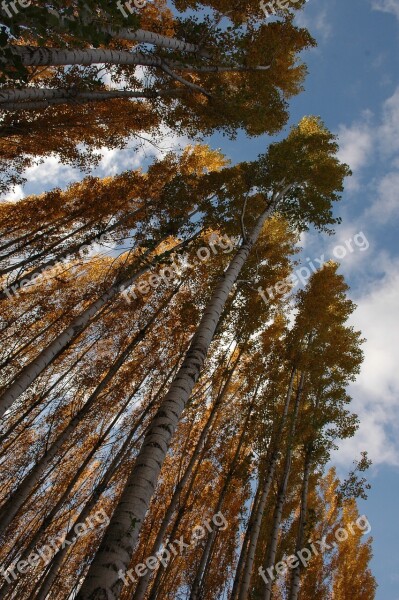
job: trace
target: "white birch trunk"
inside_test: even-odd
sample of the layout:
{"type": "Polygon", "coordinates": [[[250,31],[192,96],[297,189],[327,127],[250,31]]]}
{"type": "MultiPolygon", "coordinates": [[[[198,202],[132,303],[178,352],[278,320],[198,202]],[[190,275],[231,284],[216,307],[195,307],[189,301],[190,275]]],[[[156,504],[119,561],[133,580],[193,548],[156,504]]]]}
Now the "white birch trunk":
{"type": "Polygon", "coordinates": [[[265,222],[270,213],[269,207],[261,216],[248,239],[244,242],[216,287],[190,345],[184,361],[148,430],[128,482],[106,532],[102,543],[95,557],[85,581],[76,600],[116,600],[120,595],[123,585],[119,572],[125,573],[128,569],[131,557],[137,542],[141,526],[150,503],[171,440],[186,404],[199,377],[223,309],[228,298],[252,248],[259,236],[265,222]]]}
{"type": "MultiPolygon", "coordinates": [[[[291,426],[291,430],[287,441],[288,447],[285,461],[283,477],[282,481],[279,487],[278,494],[273,519],[273,524],[270,543],[268,548],[267,557],[265,563],[265,568],[266,574],[268,568],[274,566],[277,552],[279,531],[281,523],[283,511],[291,468],[292,461],[293,445],[296,429],[297,420],[303,388],[304,378],[304,374],[302,373],[295,404],[294,413],[291,426]]],[[[267,577],[268,580],[264,588],[263,600],[270,600],[271,598],[273,583],[271,578],[267,577]]]]}
{"type": "Polygon", "coordinates": [[[120,90],[108,90],[81,92],[70,89],[57,89],[28,87],[23,89],[11,89],[0,92],[0,109],[13,110],[32,110],[52,105],[66,104],[82,104],[90,102],[97,102],[123,98],[135,98],[152,99],[167,96],[179,96],[186,91],[181,88],[177,89],[161,90],[158,91],[149,89],[140,91],[120,90]]]}
{"type": "MultiPolygon", "coordinates": [[[[137,442],[137,440],[132,444],[134,436],[146,417],[151,412],[176,369],[174,364],[165,377],[161,385],[155,395],[129,433],[128,436],[110,464],[96,489],[87,503],[71,525],[66,539],[70,541],[75,538],[74,524],[84,522],[91,511],[106,488],[122,460],[132,449],[137,442]]],[[[53,585],[56,579],[64,557],[68,550],[68,545],[57,552],[50,564],[48,572],[44,575],[43,580],[40,585],[39,591],[33,600],[45,600],[53,585]]],[[[179,364],[182,354],[177,358],[177,364],[179,364]]]]}
{"type": "Polygon", "coordinates": [[[261,527],[262,520],[269,492],[272,484],[279,451],[279,446],[286,420],[291,399],[296,369],[292,368],[283,414],[275,441],[271,441],[272,446],[269,460],[267,465],[263,488],[249,542],[248,551],[245,567],[243,573],[242,582],[238,596],[238,600],[247,600],[252,574],[253,566],[255,559],[255,554],[261,527]]]}
{"type": "Polygon", "coordinates": [[[162,65],[162,59],[154,55],[148,55],[141,53],[133,53],[128,51],[105,49],[96,49],[92,48],[82,49],[75,48],[71,49],[62,49],[58,48],[21,45],[12,46],[13,53],[19,56],[24,66],[58,66],[77,65],[88,66],[96,64],[134,65],[158,67],[162,65]]]}
{"type": "Polygon", "coordinates": [[[42,457],[12,495],[8,499],[1,509],[0,518],[0,536],[4,534],[7,528],[42,478],[50,464],[57,455],[64,444],[74,433],[76,428],[90,411],[95,404],[99,396],[122,366],[137,345],[141,342],[160,314],[169,303],[180,287],[179,283],[179,287],[172,291],[152,316],[146,325],[135,335],[133,339],[125,349],[114,362],[109,369],[107,373],[83,406],[42,457]]]}
{"type": "MultiPolygon", "coordinates": [[[[47,527],[68,498],[70,493],[74,488],[76,484],[98,450],[103,444],[117,422],[122,415],[134,396],[138,392],[147,376],[145,375],[138,384],[133,392],[122,406],[96,442],[90,452],[85,458],[73,475],[62,494],[52,507],[50,511],[46,513],[40,525],[24,550],[22,554],[18,556],[17,560],[13,557],[8,556],[8,562],[17,562],[27,559],[46,530],[47,527]]],[[[4,583],[0,590],[0,595],[5,595],[12,584],[10,579],[10,582],[4,583]]],[[[4,567],[8,567],[8,563],[4,563],[4,567]]],[[[140,417],[140,422],[142,421],[142,417],[140,417]]]]}
{"type": "MultiPolygon", "coordinates": [[[[308,491],[310,471],[312,451],[311,448],[306,450],[305,457],[304,474],[303,479],[301,499],[301,506],[295,554],[303,549],[304,543],[304,536],[307,517],[308,491]]],[[[290,590],[288,600],[298,600],[300,588],[301,566],[301,565],[295,568],[292,574],[290,590]]]]}
{"type": "MultiPolygon", "coordinates": [[[[167,49],[184,52],[199,54],[203,56],[208,56],[208,54],[197,45],[193,44],[174,38],[142,29],[135,30],[124,28],[116,30],[111,27],[102,27],[101,30],[107,33],[116,39],[123,39],[153,45],[167,49]]],[[[58,18],[61,26],[68,28],[68,22],[75,20],[71,17],[66,17],[59,14],[55,9],[49,9],[49,13],[50,13],[58,18]]],[[[87,20],[86,24],[90,24],[87,20]]],[[[27,23],[25,25],[30,26],[27,23]]]]}
{"type": "MultiPolygon", "coordinates": [[[[99,310],[116,296],[124,289],[130,287],[134,281],[144,274],[149,271],[155,262],[161,262],[162,259],[179,249],[183,248],[187,245],[186,241],[176,246],[173,250],[168,251],[157,257],[152,263],[145,266],[124,281],[117,281],[99,298],[85,309],[81,314],[77,316],[67,328],[60,334],[30,363],[24,367],[16,377],[14,381],[3,394],[0,398],[0,416],[4,415],[18,397],[25,392],[33,381],[82,333],[99,310]]],[[[150,249],[143,255],[145,256],[150,253],[150,249]]]]}
{"type": "MultiPolygon", "coordinates": [[[[151,550],[151,556],[155,556],[160,549],[169,524],[179,502],[182,492],[193,472],[196,463],[200,455],[202,447],[215,420],[216,415],[228,389],[233,374],[238,364],[237,360],[215,402],[204,428],[202,430],[194,451],[190,459],[183,476],[178,483],[174,491],[151,550]]],[[[148,569],[146,574],[140,578],[132,600],[143,600],[145,596],[151,573],[148,569]]]]}
{"type": "MultiPolygon", "coordinates": [[[[24,367],[14,381],[3,394],[0,398],[0,416],[4,415],[18,397],[26,391],[31,384],[44,370],[48,366],[65,350],[68,346],[88,325],[90,321],[103,306],[112,299],[120,292],[121,284],[118,283],[109,288],[103,295],[85,309],[81,314],[77,316],[67,328],[60,334],[30,363],[24,367]]],[[[148,271],[150,267],[145,267],[139,271],[125,283],[128,288],[139,276],[148,271]]]]}
{"type": "Polygon", "coordinates": [[[140,43],[146,43],[171,50],[175,51],[198,54],[199,56],[210,57],[209,53],[197,45],[189,43],[179,39],[166,36],[141,29],[134,31],[125,28],[119,30],[116,32],[111,29],[107,30],[108,33],[117,39],[123,39],[132,41],[136,41],[140,43]]]}

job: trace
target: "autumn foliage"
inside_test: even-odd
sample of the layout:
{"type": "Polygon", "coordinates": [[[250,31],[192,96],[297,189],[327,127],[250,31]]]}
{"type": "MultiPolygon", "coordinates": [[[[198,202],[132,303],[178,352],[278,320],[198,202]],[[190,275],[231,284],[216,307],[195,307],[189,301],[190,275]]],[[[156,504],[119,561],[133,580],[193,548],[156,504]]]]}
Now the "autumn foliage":
{"type": "Polygon", "coordinates": [[[288,120],[288,99],[301,91],[306,69],[297,54],[315,43],[308,32],[295,26],[289,12],[274,22],[259,24],[259,2],[177,1],[171,6],[157,0],[124,21],[113,2],[33,2],[32,11],[5,20],[1,61],[5,63],[0,98],[0,144],[4,169],[3,190],[21,181],[25,168],[54,154],[63,162],[89,169],[98,161],[98,149],[137,145],[142,134],[160,136],[166,127],[193,140],[182,152],[168,152],[146,165],[101,178],[88,174],[80,182],[0,205],[0,350],[1,564],[0,596],[7,599],[152,600],[336,599],[373,600],[377,586],[369,565],[373,551],[356,503],[369,487],[359,474],[370,466],[366,453],[345,482],[327,465],[341,441],[355,435],[359,422],[351,407],[348,385],[357,377],[363,360],[362,335],[349,324],[355,307],[337,263],[329,261],[313,274],[305,287],[265,300],[260,292],[288,279],[298,262],[300,233],[312,228],[329,235],[340,222],[334,211],[350,169],[337,158],[338,142],[318,117],[306,116],[281,140],[269,142],[258,159],[235,163],[197,139],[218,130],[233,137],[242,129],[250,136],[278,133],[288,120]],[[330,548],[266,581],[262,573],[310,546],[309,539],[332,541],[339,527],[351,534],[330,548]]]}

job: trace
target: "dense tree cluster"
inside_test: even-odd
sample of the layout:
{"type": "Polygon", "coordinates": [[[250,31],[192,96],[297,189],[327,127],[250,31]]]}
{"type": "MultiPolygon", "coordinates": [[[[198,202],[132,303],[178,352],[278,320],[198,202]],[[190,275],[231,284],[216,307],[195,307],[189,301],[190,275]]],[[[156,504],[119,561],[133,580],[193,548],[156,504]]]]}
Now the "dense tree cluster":
{"type": "MultiPolygon", "coordinates": [[[[0,203],[0,343],[1,568],[1,598],[105,600],[219,600],[373,599],[377,587],[369,566],[372,545],[355,499],[365,496],[366,481],[358,476],[369,464],[366,454],[344,483],[326,466],[339,441],[353,436],[359,424],[346,389],[362,366],[362,335],[348,324],[355,307],[336,263],[330,261],[314,272],[304,289],[265,300],[260,291],[286,281],[296,266],[300,234],[312,227],[328,235],[339,222],[333,212],[350,169],[337,158],[338,142],[318,117],[306,116],[280,141],[269,144],[257,159],[232,165],[223,154],[195,141],[182,152],[171,152],[146,167],[102,179],[88,176],[78,183],[15,202],[0,203]]],[[[120,148],[143,133],[154,134],[166,125],[195,139],[218,130],[232,136],[241,128],[250,136],[280,131],[288,117],[287,99],[300,91],[306,70],[297,53],[315,43],[308,32],[295,26],[289,5],[278,20],[262,24],[258,1],[165,2],[155,0],[125,19],[113,2],[33,2],[31,8],[3,21],[0,143],[4,168],[3,190],[20,181],[26,166],[51,155],[90,168],[100,147],[120,148]]]]}

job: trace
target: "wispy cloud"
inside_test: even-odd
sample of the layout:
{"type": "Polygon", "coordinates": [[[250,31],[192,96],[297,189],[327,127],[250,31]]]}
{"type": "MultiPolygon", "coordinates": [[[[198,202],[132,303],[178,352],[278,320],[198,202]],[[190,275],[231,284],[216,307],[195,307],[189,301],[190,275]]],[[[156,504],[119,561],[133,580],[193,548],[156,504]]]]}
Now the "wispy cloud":
{"type": "Polygon", "coordinates": [[[295,16],[295,21],[298,26],[306,28],[315,36],[324,41],[330,38],[332,31],[331,17],[330,16],[327,7],[322,8],[311,0],[308,5],[306,3],[302,11],[296,11],[295,16]]]}
{"type": "Polygon", "coordinates": [[[399,0],[373,0],[372,5],[372,9],[392,14],[396,16],[399,21],[399,0]]]}

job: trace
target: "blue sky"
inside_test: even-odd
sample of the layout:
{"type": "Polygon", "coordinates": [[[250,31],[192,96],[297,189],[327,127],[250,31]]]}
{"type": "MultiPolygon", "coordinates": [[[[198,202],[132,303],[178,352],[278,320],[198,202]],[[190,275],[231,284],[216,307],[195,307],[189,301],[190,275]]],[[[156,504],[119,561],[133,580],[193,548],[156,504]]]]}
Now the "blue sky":
{"type": "MultiPolygon", "coordinates": [[[[399,205],[399,0],[352,0],[348,2],[333,0],[309,0],[297,19],[300,24],[307,27],[318,42],[318,47],[302,55],[309,68],[305,92],[291,101],[291,125],[307,114],[319,115],[330,129],[339,135],[341,158],[351,166],[354,175],[347,183],[342,202],[337,210],[343,221],[334,238],[324,237],[311,232],[305,235],[303,241],[305,255],[313,259],[324,254],[327,259],[333,256],[333,250],[360,232],[367,238],[369,248],[357,246],[342,259],[341,269],[351,286],[351,296],[359,306],[352,319],[354,327],[361,329],[367,341],[362,372],[351,389],[353,408],[361,418],[361,426],[355,438],[342,444],[334,459],[340,474],[345,475],[362,450],[367,450],[374,464],[368,476],[373,486],[366,503],[360,503],[371,524],[374,541],[373,571],[378,581],[377,600],[399,600],[399,521],[397,508],[399,492],[399,332],[398,318],[399,296],[399,251],[398,247],[399,205]]],[[[38,192],[79,179],[83,176],[75,170],[61,165],[53,158],[27,172],[29,183],[24,192],[38,192]]],[[[235,143],[216,135],[211,140],[211,144],[222,149],[234,161],[253,158],[265,149],[271,138],[265,137],[249,140],[240,134],[235,143]]],[[[150,146],[136,154],[126,151],[105,151],[97,175],[108,175],[136,166],[153,152],[150,146]]],[[[161,145],[165,148],[175,146],[178,141],[167,136],[161,145]]],[[[12,197],[22,197],[23,191],[19,188],[12,197]]]]}

